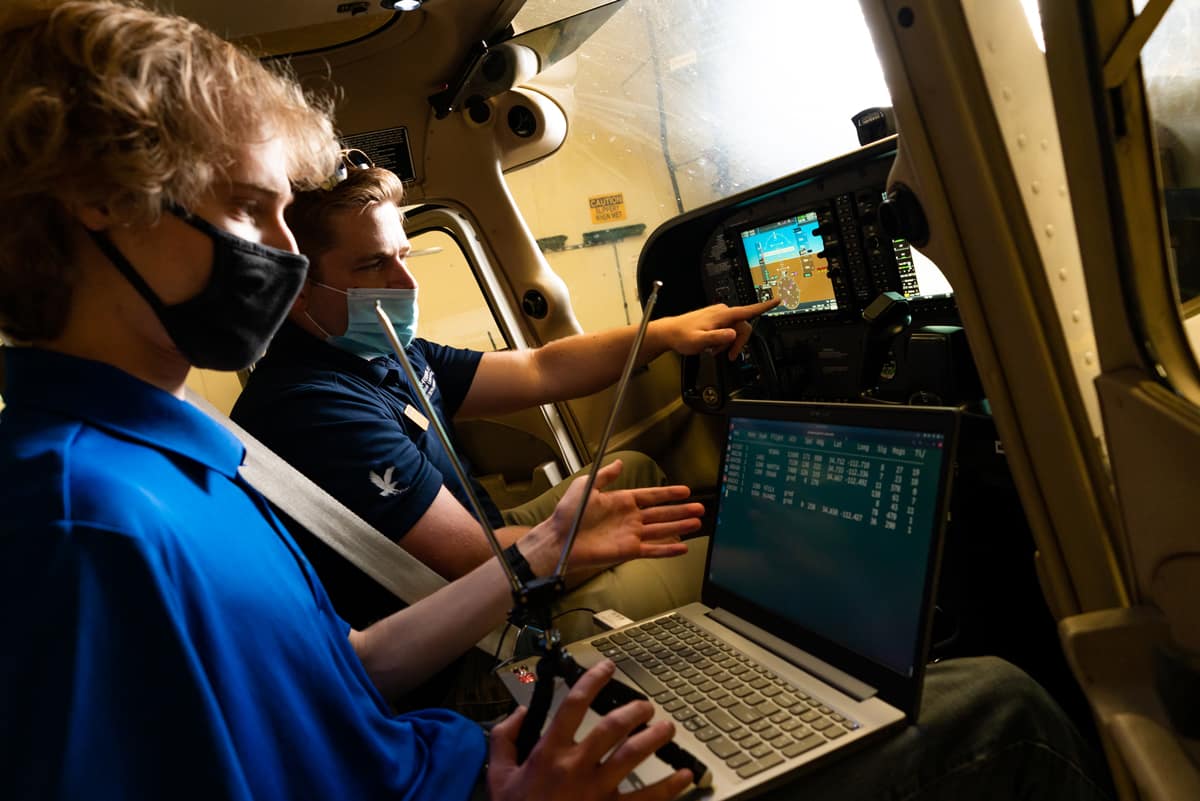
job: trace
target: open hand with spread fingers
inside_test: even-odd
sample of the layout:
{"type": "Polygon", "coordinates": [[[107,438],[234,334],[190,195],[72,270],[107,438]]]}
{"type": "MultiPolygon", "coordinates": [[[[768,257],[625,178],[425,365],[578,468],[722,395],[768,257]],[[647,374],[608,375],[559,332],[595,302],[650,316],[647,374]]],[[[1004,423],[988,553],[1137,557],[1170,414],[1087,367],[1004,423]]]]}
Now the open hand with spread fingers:
{"type": "Polygon", "coordinates": [[[620,798],[626,801],[667,801],[675,797],[693,781],[690,771],[680,770],[654,784],[627,794],[618,794],[618,785],[639,763],[672,738],[675,726],[669,721],[660,721],[632,735],[635,728],[651,719],[653,708],[649,702],[639,701],[624,705],[609,713],[577,743],[576,733],[592,701],[614,674],[613,662],[605,660],[586,672],[573,686],[526,761],[519,766],[516,762],[516,739],[526,712],[523,706],[492,729],[487,782],[491,801],[596,801],[620,798]]]}

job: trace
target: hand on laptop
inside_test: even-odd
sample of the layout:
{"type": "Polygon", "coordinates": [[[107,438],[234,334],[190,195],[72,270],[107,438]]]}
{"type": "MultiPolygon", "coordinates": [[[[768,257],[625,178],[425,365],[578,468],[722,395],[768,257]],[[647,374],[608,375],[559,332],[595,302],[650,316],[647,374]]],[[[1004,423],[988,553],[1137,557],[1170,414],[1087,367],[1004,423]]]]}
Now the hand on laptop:
{"type": "MultiPolygon", "coordinates": [[[[678,503],[690,495],[690,489],[682,485],[621,490],[603,491],[619,476],[622,466],[620,460],[615,460],[599,471],[567,566],[568,570],[591,569],[612,565],[635,558],[660,558],[681,555],[687,551],[687,545],[680,542],[680,537],[698,530],[704,509],[700,503],[678,503]]],[[[586,483],[586,476],[575,480],[558,504],[550,518],[527,535],[532,547],[526,556],[537,576],[548,575],[557,561],[568,535],[586,483]]]]}
{"type": "MultiPolygon", "coordinates": [[[[644,701],[629,703],[609,713],[579,742],[575,743],[575,735],[592,701],[613,675],[614,667],[612,661],[604,660],[586,672],[571,689],[524,764],[516,765],[516,739],[527,710],[523,706],[491,730],[488,775],[489,797],[494,801],[523,801],[528,798],[543,801],[586,801],[615,798],[620,781],[643,760],[672,738],[675,726],[668,721],[660,721],[631,736],[633,729],[649,721],[653,713],[651,704],[644,701]]],[[[666,801],[675,797],[692,782],[691,771],[680,770],[659,782],[621,797],[627,801],[666,801]]]]}
{"type": "Polygon", "coordinates": [[[724,304],[714,304],[685,314],[656,321],[653,325],[658,326],[667,346],[672,350],[683,355],[693,355],[708,350],[716,352],[727,349],[731,360],[736,357],[750,336],[751,326],[749,321],[780,304],[779,298],[760,303],[731,307],[724,304]]]}

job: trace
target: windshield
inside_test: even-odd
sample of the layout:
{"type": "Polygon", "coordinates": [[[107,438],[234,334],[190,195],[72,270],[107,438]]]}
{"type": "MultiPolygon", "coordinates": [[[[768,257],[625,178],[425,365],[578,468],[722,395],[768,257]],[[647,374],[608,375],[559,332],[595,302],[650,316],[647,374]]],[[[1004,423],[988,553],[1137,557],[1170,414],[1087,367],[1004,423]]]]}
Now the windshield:
{"type": "MultiPolygon", "coordinates": [[[[891,103],[859,4],[824,0],[749,0],[732,4],[706,0],[631,0],[581,48],[572,63],[544,74],[552,95],[556,86],[572,85],[575,104],[567,146],[585,150],[600,145],[659,161],[673,183],[675,214],[859,147],[851,116],[864,109],[891,103]]],[[[516,18],[514,28],[524,31],[596,5],[578,0],[530,0],[516,18]]]]}
{"type": "MultiPolygon", "coordinates": [[[[529,82],[563,104],[570,122],[565,144],[551,157],[506,175],[515,198],[554,270],[568,282],[580,324],[586,331],[633,321],[637,318],[636,263],[646,237],[666,219],[857,148],[859,143],[851,117],[864,109],[891,104],[883,75],[858,3],[823,0],[747,0],[735,4],[700,0],[630,0],[574,54],[529,82]]],[[[513,23],[518,33],[598,5],[577,0],[530,0],[513,23]]]]}

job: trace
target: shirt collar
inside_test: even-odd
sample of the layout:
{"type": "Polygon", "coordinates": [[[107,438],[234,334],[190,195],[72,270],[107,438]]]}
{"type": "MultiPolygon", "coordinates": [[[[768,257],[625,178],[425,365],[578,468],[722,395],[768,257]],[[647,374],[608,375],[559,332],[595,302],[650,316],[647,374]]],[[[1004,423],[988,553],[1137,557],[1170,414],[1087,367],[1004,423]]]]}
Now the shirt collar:
{"type": "Polygon", "coordinates": [[[11,409],[26,407],[79,419],[100,428],[158,449],[178,454],[231,478],[235,478],[246,449],[234,435],[194,406],[111,365],[36,348],[3,348],[7,361],[7,383],[5,402],[11,409]]]}
{"type": "Polygon", "coordinates": [[[385,356],[369,360],[338,348],[309,333],[288,320],[283,324],[271,343],[269,351],[260,364],[264,367],[301,366],[308,369],[321,368],[354,374],[377,386],[382,385],[391,373],[400,374],[401,368],[393,357],[385,356]]]}

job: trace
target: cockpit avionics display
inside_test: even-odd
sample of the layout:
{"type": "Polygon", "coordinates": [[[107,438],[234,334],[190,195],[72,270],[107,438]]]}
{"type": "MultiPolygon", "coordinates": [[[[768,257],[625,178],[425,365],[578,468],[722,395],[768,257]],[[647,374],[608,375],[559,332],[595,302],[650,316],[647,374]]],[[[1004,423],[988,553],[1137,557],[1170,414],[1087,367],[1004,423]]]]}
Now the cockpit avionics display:
{"type": "Polygon", "coordinates": [[[754,288],[759,300],[781,298],[781,304],[766,314],[775,315],[803,312],[834,310],[838,308],[834,287],[827,273],[828,263],[824,256],[824,242],[818,230],[819,225],[816,213],[810,212],[741,231],[740,235],[754,288]]]}

